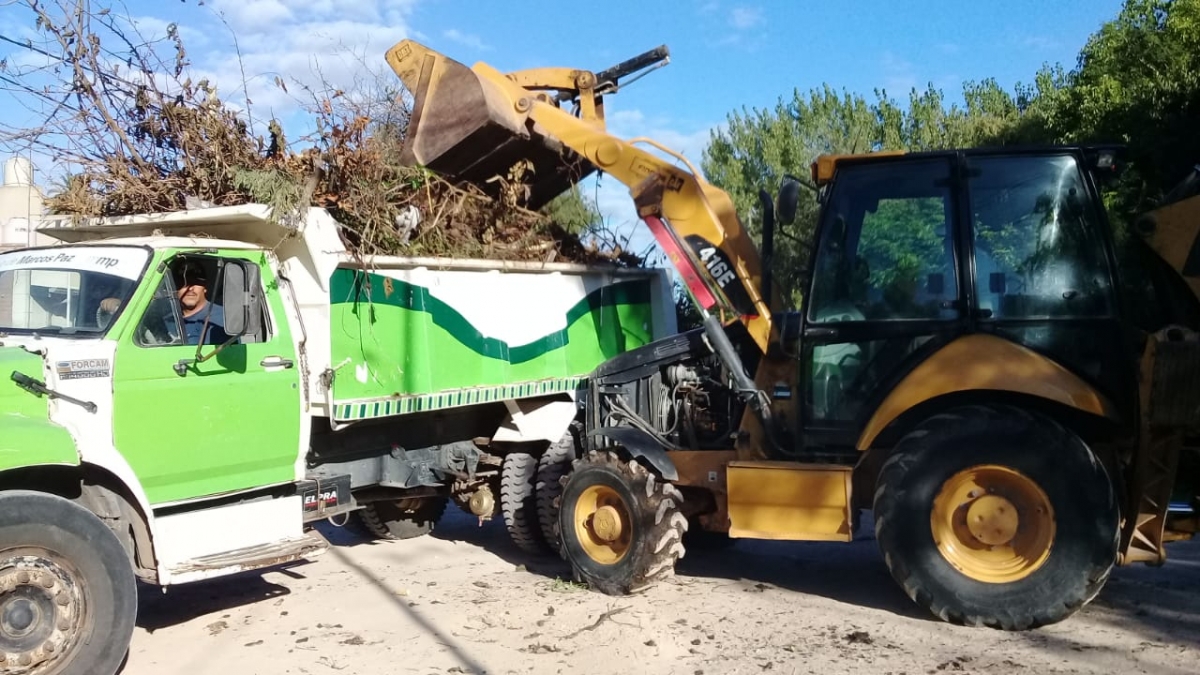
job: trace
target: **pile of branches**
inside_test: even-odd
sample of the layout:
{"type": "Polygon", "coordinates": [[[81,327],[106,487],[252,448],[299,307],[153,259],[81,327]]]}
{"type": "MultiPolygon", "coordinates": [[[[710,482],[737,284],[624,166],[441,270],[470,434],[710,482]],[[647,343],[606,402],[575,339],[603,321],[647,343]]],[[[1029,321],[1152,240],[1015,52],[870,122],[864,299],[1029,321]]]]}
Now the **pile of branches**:
{"type": "MultiPolygon", "coordinates": [[[[176,25],[167,26],[166,41],[145,41],[128,19],[77,0],[61,0],[49,10],[41,0],[22,0],[32,12],[41,42],[29,40],[20,45],[35,57],[20,66],[0,61],[0,87],[39,104],[37,125],[0,130],[0,141],[10,149],[19,144],[70,168],[60,188],[45,200],[51,212],[89,217],[176,211],[195,207],[266,203],[279,218],[310,206],[326,208],[341,226],[342,240],[354,254],[466,257],[512,260],[611,262],[626,266],[642,266],[643,260],[611,241],[518,206],[510,199],[492,199],[473,186],[453,184],[419,167],[404,166],[399,159],[409,119],[408,95],[397,85],[366,81],[350,92],[331,87],[300,87],[306,97],[300,104],[316,132],[292,145],[278,120],[269,120],[264,133],[254,133],[249,105],[239,108],[224,101],[211,81],[189,77],[189,58],[176,25]]],[[[286,92],[288,84],[276,77],[275,85],[286,92]]]]}

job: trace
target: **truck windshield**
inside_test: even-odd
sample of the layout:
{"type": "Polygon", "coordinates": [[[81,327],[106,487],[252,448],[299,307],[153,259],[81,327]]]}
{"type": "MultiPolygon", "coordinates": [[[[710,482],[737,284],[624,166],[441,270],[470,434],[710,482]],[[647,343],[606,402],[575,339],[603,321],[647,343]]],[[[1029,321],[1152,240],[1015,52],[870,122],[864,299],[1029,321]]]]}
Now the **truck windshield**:
{"type": "Polygon", "coordinates": [[[0,254],[0,333],[45,333],[94,337],[105,333],[113,320],[125,306],[145,268],[149,255],[148,250],[131,247],[74,246],[39,249],[23,249],[0,254]]]}

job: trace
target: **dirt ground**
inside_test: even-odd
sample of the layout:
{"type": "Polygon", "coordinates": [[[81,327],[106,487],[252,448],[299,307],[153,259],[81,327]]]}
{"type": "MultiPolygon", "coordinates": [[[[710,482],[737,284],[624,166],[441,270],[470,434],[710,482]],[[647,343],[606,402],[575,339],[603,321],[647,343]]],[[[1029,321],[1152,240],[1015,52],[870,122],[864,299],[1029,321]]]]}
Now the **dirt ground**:
{"type": "Polygon", "coordinates": [[[1013,633],[951,626],[921,614],[893,583],[869,535],[849,545],[741,541],[726,550],[690,550],[673,581],[632,597],[611,598],[575,587],[562,560],[524,556],[508,541],[499,520],[481,526],[451,506],[433,535],[403,542],[369,542],[339,528],[320,527],[335,546],[314,561],[284,569],[201,583],[169,591],[143,588],[141,615],[124,675],[226,675],[448,673],[650,673],[698,675],[725,673],[915,674],[964,673],[1122,673],[1179,674],[1200,672],[1200,541],[1172,544],[1172,561],[1161,568],[1120,568],[1097,600],[1069,621],[1031,632],[1013,633]]]}

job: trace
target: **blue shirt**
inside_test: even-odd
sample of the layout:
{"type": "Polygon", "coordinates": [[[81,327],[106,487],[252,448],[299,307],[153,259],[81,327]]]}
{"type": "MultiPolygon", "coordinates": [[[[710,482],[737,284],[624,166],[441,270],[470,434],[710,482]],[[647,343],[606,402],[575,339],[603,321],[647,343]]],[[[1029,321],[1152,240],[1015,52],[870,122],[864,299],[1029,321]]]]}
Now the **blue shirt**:
{"type": "Polygon", "coordinates": [[[201,343],[200,337],[206,318],[208,321],[208,329],[203,344],[210,345],[221,345],[230,339],[224,330],[224,322],[223,309],[208,301],[203,309],[189,317],[183,317],[186,343],[190,345],[196,345],[201,343]]]}

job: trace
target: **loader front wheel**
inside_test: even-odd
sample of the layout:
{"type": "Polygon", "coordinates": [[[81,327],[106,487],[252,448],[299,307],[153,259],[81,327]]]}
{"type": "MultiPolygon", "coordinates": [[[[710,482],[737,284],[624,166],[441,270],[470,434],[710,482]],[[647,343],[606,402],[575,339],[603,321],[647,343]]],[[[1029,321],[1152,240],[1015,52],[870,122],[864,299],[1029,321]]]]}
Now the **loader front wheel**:
{"type": "Polygon", "coordinates": [[[881,469],[874,504],[877,540],[892,575],[914,601],[947,622],[1012,630],[1023,630],[1063,621],[1093,599],[1106,581],[1118,555],[1119,514],[1112,483],[1100,461],[1076,435],[1050,419],[1008,406],[969,406],[938,415],[921,424],[898,443],[881,469]]]}
{"type": "Polygon", "coordinates": [[[378,538],[386,540],[401,540],[414,538],[429,534],[445,511],[448,499],[444,497],[427,497],[375,502],[370,503],[355,513],[363,528],[378,538]]]}
{"type": "Polygon", "coordinates": [[[639,463],[623,461],[611,453],[593,452],[575,462],[563,490],[558,526],[561,554],[572,566],[575,579],[605,594],[618,595],[636,592],[673,575],[676,561],[684,556],[683,538],[689,526],[681,510],[683,496],[673,485],[659,480],[639,463]]]}

